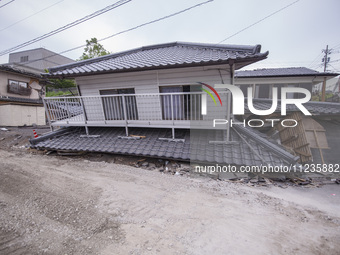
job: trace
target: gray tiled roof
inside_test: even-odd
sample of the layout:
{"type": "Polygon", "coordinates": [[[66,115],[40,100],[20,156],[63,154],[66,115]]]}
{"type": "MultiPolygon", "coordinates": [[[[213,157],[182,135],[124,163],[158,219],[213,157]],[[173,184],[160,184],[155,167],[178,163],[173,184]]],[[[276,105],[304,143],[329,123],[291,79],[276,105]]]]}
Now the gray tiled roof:
{"type": "MultiPolygon", "coordinates": [[[[322,102],[314,101],[310,101],[308,102],[303,104],[308,111],[313,115],[340,115],[340,103],[322,102]]],[[[272,104],[272,100],[270,99],[253,99],[253,105],[255,109],[260,110],[266,110],[271,108],[272,104]]],[[[301,111],[294,105],[290,104],[289,104],[287,106],[287,112],[301,111]]],[[[280,112],[281,110],[281,100],[278,100],[278,103],[277,108],[275,112],[280,112]]],[[[245,99],[245,112],[250,113],[250,112],[247,105],[247,99],[245,99]]]]}
{"type": "Polygon", "coordinates": [[[268,164],[272,165],[284,165],[295,164],[298,159],[286,151],[280,146],[271,142],[265,138],[264,135],[250,128],[245,128],[241,126],[235,126],[231,131],[231,143],[227,144],[212,144],[208,141],[224,141],[225,131],[219,130],[191,130],[191,161],[207,162],[211,163],[215,162],[220,163],[239,165],[247,165],[251,166],[268,164]]]}
{"type": "Polygon", "coordinates": [[[316,71],[308,68],[302,67],[292,67],[288,68],[269,68],[252,70],[236,71],[235,73],[235,77],[240,78],[249,78],[268,77],[277,77],[298,76],[336,76],[339,74],[335,73],[325,73],[316,71]]]}
{"type": "Polygon", "coordinates": [[[42,78],[41,75],[31,72],[25,70],[12,67],[9,65],[0,65],[0,71],[10,72],[13,73],[20,74],[31,77],[40,79],[42,78]]]}
{"type": "Polygon", "coordinates": [[[137,140],[133,139],[122,139],[118,136],[124,136],[125,132],[124,128],[90,128],[90,135],[100,135],[100,137],[94,138],[81,138],[80,135],[85,133],[84,129],[76,128],[68,128],[46,136],[31,140],[32,146],[36,148],[55,150],[87,151],[143,156],[147,157],[164,158],[196,162],[225,163],[239,165],[260,165],[264,162],[274,165],[281,165],[294,164],[298,158],[290,154],[277,144],[272,143],[251,129],[247,129],[243,127],[239,127],[231,131],[231,135],[233,143],[225,144],[217,144],[209,143],[209,141],[222,141],[226,131],[216,130],[209,131],[205,130],[176,130],[176,138],[181,138],[186,140],[184,142],[161,140],[157,138],[171,137],[171,133],[170,129],[162,129],[130,128],[130,134],[146,136],[146,138],[137,140]]]}
{"type": "Polygon", "coordinates": [[[0,101],[12,102],[25,103],[34,104],[38,104],[42,105],[43,104],[42,99],[36,99],[24,98],[12,97],[4,96],[0,96],[0,101]]]}
{"type": "Polygon", "coordinates": [[[254,62],[266,58],[269,52],[261,53],[261,45],[249,46],[237,45],[207,44],[175,42],[163,44],[153,45],[112,54],[71,64],[55,67],[49,69],[50,75],[57,77],[60,76],[69,76],[71,77],[90,74],[129,71],[136,70],[143,70],[178,67],[220,64],[228,63],[229,60],[240,61],[247,61],[254,62]]]}

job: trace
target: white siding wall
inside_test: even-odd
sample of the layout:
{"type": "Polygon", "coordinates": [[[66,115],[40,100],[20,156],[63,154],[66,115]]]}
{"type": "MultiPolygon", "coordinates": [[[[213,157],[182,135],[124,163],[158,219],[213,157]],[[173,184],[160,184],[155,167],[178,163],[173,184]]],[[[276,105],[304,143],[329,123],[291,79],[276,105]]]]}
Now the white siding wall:
{"type": "MultiPolygon", "coordinates": [[[[141,97],[137,97],[138,116],[140,120],[146,119],[150,119],[150,108],[153,112],[151,116],[155,116],[155,119],[161,119],[161,104],[158,97],[153,97],[149,95],[155,93],[159,93],[159,86],[191,85],[197,84],[197,82],[203,82],[212,86],[223,83],[230,84],[230,76],[228,64],[223,66],[186,68],[157,70],[136,72],[130,72],[115,74],[110,74],[87,76],[76,78],[76,81],[79,86],[80,90],[82,96],[96,96],[100,95],[100,90],[130,88],[134,88],[136,94],[145,94],[149,96],[141,97]]],[[[218,103],[217,107],[208,95],[208,114],[209,118],[221,118],[221,107],[216,97],[215,97],[218,103]]],[[[225,110],[225,104],[223,99],[223,110],[225,110]]]]}
{"type": "Polygon", "coordinates": [[[5,105],[0,105],[0,126],[22,126],[26,125],[29,126],[33,124],[40,125],[44,125],[46,124],[45,119],[45,112],[44,107],[37,106],[33,106],[17,105],[3,104],[5,105]]]}

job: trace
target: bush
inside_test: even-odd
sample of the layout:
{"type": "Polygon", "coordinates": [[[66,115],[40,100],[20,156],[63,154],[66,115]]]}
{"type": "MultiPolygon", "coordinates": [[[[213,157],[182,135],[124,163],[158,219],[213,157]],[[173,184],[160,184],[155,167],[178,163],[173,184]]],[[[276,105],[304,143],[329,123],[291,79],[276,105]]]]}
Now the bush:
{"type": "Polygon", "coordinates": [[[64,91],[66,92],[62,91],[55,92],[53,91],[49,91],[51,92],[46,92],[46,97],[57,97],[61,96],[72,95],[70,91],[64,91]]]}

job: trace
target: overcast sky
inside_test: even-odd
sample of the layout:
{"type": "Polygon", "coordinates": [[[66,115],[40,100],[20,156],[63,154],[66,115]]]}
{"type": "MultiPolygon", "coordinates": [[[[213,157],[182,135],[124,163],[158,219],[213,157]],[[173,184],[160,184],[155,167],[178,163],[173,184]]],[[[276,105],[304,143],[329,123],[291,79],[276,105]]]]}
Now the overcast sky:
{"type": "MultiPolygon", "coordinates": [[[[328,44],[333,50],[330,61],[329,71],[340,72],[340,0],[301,0],[296,3],[229,39],[223,44],[262,45],[262,51],[269,51],[268,59],[247,67],[245,69],[304,66],[322,71],[322,50],[328,44]]],[[[113,53],[147,45],[177,41],[208,43],[217,43],[251,25],[267,16],[292,3],[297,0],[216,0],[173,17],[112,38],[101,42],[105,48],[113,53]]],[[[0,0],[0,34],[1,38],[0,51],[6,50],[59,28],[116,2],[107,0],[14,0],[0,0]],[[40,11],[54,4],[54,6],[42,11],[40,11]]],[[[133,0],[126,4],[58,34],[23,48],[18,51],[42,47],[58,53],[85,44],[86,39],[94,37],[100,39],[116,33],[187,8],[206,0],[133,0]]],[[[69,58],[76,59],[82,55],[83,49],[79,49],[63,54],[69,58]]],[[[0,63],[8,63],[8,54],[0,57],[0,63]]]]}

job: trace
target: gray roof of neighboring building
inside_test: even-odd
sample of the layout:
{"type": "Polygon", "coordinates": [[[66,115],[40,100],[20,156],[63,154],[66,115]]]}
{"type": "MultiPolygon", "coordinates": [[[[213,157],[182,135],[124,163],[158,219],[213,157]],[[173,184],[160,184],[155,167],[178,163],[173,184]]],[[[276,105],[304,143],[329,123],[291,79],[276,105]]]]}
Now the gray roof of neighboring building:
{"type": "Polygon", "coordinates": [[[40,74],[40,73],[44,72],[45,69],[56,66],[73,63],[75,61],[69,58],[44,48],[38,48],[18,52],[10,53],[9,56],[9,65],[23,69],[40,74]],[[23,61],[22,62],[21,57],[27,57],[27,60],[23,61]]]}
{"type": "Polygon", "coordinates": [[[50,74],[44,74],[59,77],[67,76],[72,77],[86,75],[106,73],[143,70],[147,70],[164,68],[187,67],[207,65],[225,64],[233,61],[237,63],[242,62],[255,62],[266,58],[269,52],[261,53],[261,45],[252,46],[234,45],[209,44],[178,42],[169,43],[147,46],[108,55],[61,66],[50,68],[50,74]]]}
{"type": "MultiPolygon", "coordinates": [[[[308,102],[303,104],[305,107],[311,114],[316,115],[340,115],[340,103],[326,102],[310,101],[308,102]]],[[[255,109],[260,110],[266,110],[271,108],[272,104],[272,99],[261,99],[257,98],[259,99],[253,99],[253,105],[255,109]]],[[[287,108],[287,112],[301,111],[294,105],[288,103],[287,108]]],[[[278,104],[276,109],[275,112],[280,112],[281,110],[281,105],[280,100],[278,100],[278,104]]],[[[246,101],[248,99],[245,99],[245,112],[246,112],[250,113],[246,101]]]]}
{"type": "MultiPolygon", "coordinates": [[[[32,53],[34,54],[39,53],[45,56],[52,56],[57,55],[66,60],[72,62],[74,62],[74,60],[65,56],[59,54],[45,48],[40,47],[40,48],[31,49],[15,52],[13,52],[9,54],[9,58],[16,55],[20,55],[27,54],[25,55],[32,53]]],[[[11,62],[10,60],[9,62],[11,62]]]]}
{"type": "Polygon", "coordinates": [[[34,105],[38,104],[39,105],[43,105],[43,103],[42,99],[38,99],[22,98],[14,97],[4,96],[0,96],[0,101],[12,102],[17,103],[34,104],[34,105]]]}
{"type": "Polygon", "coordinates": [[[0,71],[8,72],[13,73],[19,74],[31,77],[40,79],[42,78],[41,75],[21,69],[12,67],[10,65],[6,64],[4,65],[0,65],[0,71]]]}
{"type": "Polygon", "coordinates": [[[284,77],[305,76],[334,76],[340,75],[336,73],[320,72],[304,67],[291,67],[289,68],[269,68],[252,70],[236,71],[235,73],[235,77],[240,78],[251,78],[270,77],[284,77]]]}
{"type": "Polygon", "coordinates": [[[222,144],[209,143],[210,140],[224,141],[225,131],[221,130],[176,130],[176,138],[184,139],[184,142],[158,139],[160,138],[171,137],[171,129],[129,128],[131,134],[145,136],[145,139],[122,139],[118,136],[125,136],[125,128],[119,128],[97,127],[95,128],[90,128],[90,135],[100,135],[100,137],[93,137],[83,138],[79,136],[85,134],[84,128],[68,128],[59,130],[54,133],[31,140],[32,147],[41,149],[58,150],[84,151],[121,154],[170,159],[198,162],[211,163],[225,163],[235,165],[262,165],[266,164],[277,165],[284,165],[295,164],[299,158],[285,151],[282,147],[265,139],[263,134],[260,134],[254,130],[242,127],[237,127],[231,130],[232,143],[222,144]]]}

